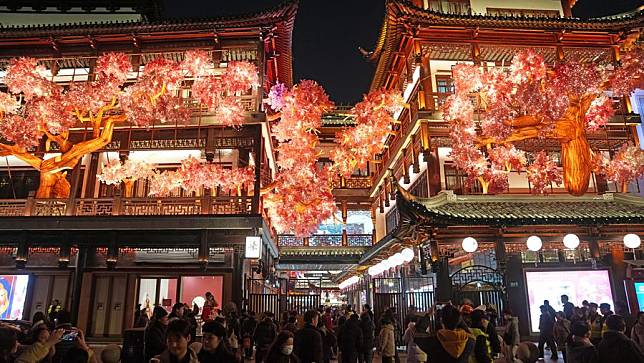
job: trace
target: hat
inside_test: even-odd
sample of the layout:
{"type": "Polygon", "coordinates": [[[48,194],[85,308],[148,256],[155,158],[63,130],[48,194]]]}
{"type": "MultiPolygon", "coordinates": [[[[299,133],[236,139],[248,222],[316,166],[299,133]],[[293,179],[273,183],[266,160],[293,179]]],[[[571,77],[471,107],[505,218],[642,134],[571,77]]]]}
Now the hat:
{"type": "Polygon", "coordinates": [[[221,324],[217,322],[213,321],[209,321],[205,323],[204,323],[202,327],[202,332],[205,333],[209,333],[221,338],[226,336],[226,328],[221,324]]]}
{"type": "Polygon", "coordinates": [[[475,310],[477,310],[486,311],[487,309],[488,308],[484,305],[479,305],[479,306],[474,309],[475,310]]]}
{"type": "Polygon", "coordinates": [[[466,304],[461,307],[461,312],[464,314],[470,314],[474,311],[473,310],[472,306],[466,304]]]}

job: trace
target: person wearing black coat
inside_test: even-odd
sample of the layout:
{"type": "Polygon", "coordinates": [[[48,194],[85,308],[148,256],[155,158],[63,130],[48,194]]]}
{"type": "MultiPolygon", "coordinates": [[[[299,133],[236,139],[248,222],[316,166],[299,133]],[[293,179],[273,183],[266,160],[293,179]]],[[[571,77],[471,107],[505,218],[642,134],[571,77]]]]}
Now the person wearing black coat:
{"type": "Polygon", "coordinates": [[[331,349],[337,345],[337,340],[335,334],[327,329],[326,324],[320,319],[317,327],[321,334],[323,343],[323,363],[330,363],[333,352],[331,349]]]}
{"type": "Polygon", "coordinates": [[[267,315],[257,326],[254,333],[253,338],[256,344],[256,353],[255,362],[262,362],[266,355],[277,334],[277,328],[272,319],[267,315]]]}
{"type": "Polygon", "coordinates": [[[362,351],[363,337],[362,330],[359,324],[359,320],[357,314],[352,314],[339,332],[338,335],[338,344],[339,348],[342,353],[341,358],[342,363],[356,363],[359,357],[359,353],[362,351]]]}
{"type": "Polygon", "coordinates": [[[200,363],[237,363],[238,361],[234,353],[227,349],[225,342],[228,336],[226,328],[218,322],[210,321],[203,324],[202,330],[203,334],[203,342],[202,349],[197,353],[197,357],[200,363]]]}
{"type": "Polygon", "coordinates": [[[362,363],[371,363],[373,358],[373,349],[375,345],[375,326],[372,319],[369,311],[364,311],[361,315],[360,322],[360,326],[362,333],[362,345],[360,353],[360,357],[359,361],[362,363]]]}
{"type": "Polygon", "coordinates": [[[253,351],[253,336],[256,328],[258,324],[255,313],[256,312],[250,311],[247,317],[242,321],[241,326],[242,344],[244,348],[244,355],[246,359],[251,359],[253,351]]]}
{"type": "Polygon", "coordinates": [[[575,321],[571,327],[571,334],[567,340],[566,345],[566,363],[598,363],[598,352],[595,346],[590,341],[590,326],[587,321],[575,321]]]}
{"type": "Polygon", "coordinates": [[[269,351],[265,363],[299,363],[299,359],[295,355],[293,352],[294,344],[294,335],[290,331],[286,330],[282,330],[278,335],[274,342],[269,351]]]}
{"type": "Polygon", "coordinates": [[[539,324],[539,331],[540,331],[538,347],[539,349],[539,357],[542,358],[544,357],[544,345],[547,344],[551,352],[551,358],[554,360],[558,359],[557,351],[557,347],[554,338],[554,315],[551,315],[550,310],[552,307],[544,305],[540,306],[541,314],[539,324]]]}
{"type": "Polygon", "coordinates": [[[323,344],[321,332],[317,328],[318,320],[319,316],[317,311],[309,310],[304,315],[305,324],[303,328],[297,331],[294,337],[294,353],[299,358],[301,363],[319,363],[323,362],[323,344]]]}
{"type": "Polygon", "coordinates": [[[198,307],[195,303],[192,310],[188,310],[188,305],[185,305],[184,316],[185,319],[189,322],[191,326],[190,330],[191,340],[193,342],[198,341],[196,340],[197,336],[197,329],[198,323],[196,319],[197,315],[198,317],[199,309],[198,307]]]}
{"type": "Polygon", "coordinates": [[[144,333],[144,354],[146,363],[150,359],[160,354],[166,350],[166,331],[168,323],[168,313],[162,306],[155,306],[153,312],[152,318],[146,327],[144,333]]]}
{"type": "Polygon", "coordinates": [[[607,330],[604,333],[601,341],[598,346],[599,358],[599,363],[627,362],[638,363],[644,362],[644,354],[635,343],[624,334],[626,327],[625,319],[619,315],[608,315],[605,320],[607,330]]]}

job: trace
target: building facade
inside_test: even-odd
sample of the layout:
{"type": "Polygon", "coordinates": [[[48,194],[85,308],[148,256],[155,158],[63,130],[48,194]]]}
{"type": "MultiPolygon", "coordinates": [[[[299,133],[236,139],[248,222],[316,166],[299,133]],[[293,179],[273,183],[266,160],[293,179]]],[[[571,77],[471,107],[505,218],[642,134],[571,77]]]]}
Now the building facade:
{"type": "MultiPolygon", "coordinates": [[[[559,296],[567,292],[578,306],[585,291],[590,295],[583,299],[627,303],[631,311],[640,311],[633,286],[625,288],[623,282],[634,267],[627,261],[641,258],[641,250],[624,247],[624,236],[630,233],[641,236],[644,228],[640,182],[629,183],[627,191],[594,174],[584,197],[571,197],[561,186],[551,185],[549,197],[529,196],[532,188],[525,172],[510,171],[506,190],[496,195],[484,195],[480,182],[466,183],[467,176],[455,166],[450,154],[452,146],[449,124],[442,119],[441,106],[454,91],[452,68],[457,63],[474,64],[489,68],[507,66],[519,51],[529,48],[543,56],[549,66],[570,59],[605,64],[617,63],[623,50],[641,41],[642,13],[638,11],[613,17],[584,20],[571,18],[572,1],[509,2],[499,1],[447,1],[389,1],[378,40],[373,50],[362,53],[377,66],[370,89],[397,89],[410,106],[400,113],[392,135],[386,140],[387,148],[371,165],[372,184],[369,190],[374,214],[377,244],[364,253],[357,265],[336,280],[359,277],[343,289],[349,304],[372,303],[377,315],[393,305],[403,317],[411,306],[425,312],[435,303],[472,301],[474,305],[493,304],[499,311],[507,306],[519,314],[522,335],[535,334],[539,307],[546,298],[558,307],[559,296]],[[372,268],[407,247],[416,249],[415,262],[381,271],[372,268]],[[581,242],[573,249],[564,247],[563,236],[574,233],[581,242]],[[537,235],[540,244],[533,252],[526,245],[526,239],[537,235]],[[604,290],[598,292],[580,281],[593,281],[604,290]],[[478,246],[466,246],[465,238],[473,238],[478,246]],[[538,285],[545,280],[551,285],[538,285]]],[[[632,99],[614,98],[619,110],[604,130],[587,135],[593,148],[611,157],[625,141],[638,145],[639,116],[633,113],[632,99]]],[[[544,149],[556,159],[561,151],[559,143],[546,139],[520,141],[516,146],[529,154],[544,149]]]]}
{"type": "MultiPolygon", "coordinates": [[[[259,71],[260,86],[239,97],[246,116],[240,128],[226,127],[205,109],[195,109],[189,122],[184,125],[154,123],[150,128],[116,125],[110,144],[83,157],[76,167],[64,174],[71,188],[70,198],[45,199],[34,197],[40,181],[38,172],[6,151],[0,169],[0,201],[3,286],[11,300],[11,306],[3,311],[1,318],[30,318],[36,311],[46,311],[52,301],[57,300],[70,312],[76,325],[93,337],[120,336],[123,330],[132,326],[134,312],[138,304],[151,309],[155,304],[169,308],[178,301],[201,305],[206,291],[212,292],[222,309],[228,301],[241,306],[245,299],[247,281],[255,277],[263,279],[272,274],[270,267],[278,256],[277,238],[264,215],[259,189],[270,182],[275,172],[274,153],[262,101],[270,87],[277,82],[292,85],[291,40],[297,3],[291,2],[266,12],[239,17],[190,20],[157,20],[153,16],[125,21],[119,18],[107,22],[55,25],[5,26],[0,37],[0,60],[4,70],[10,59],[24,56],[35,57],[56,83],[64,86],[92,79],[98,55],[109,52],[125,52],[133,66],[126,82],[134,82],[149,61],[160,58],[180,61],[188,50],[206,50],[215,65],[214,74],[223,71],[233,61],[253,62],[259,71]],[[225,169],[254,166],[255,182],[237,193],[220,190],[203,189],[190,193],[176,189],[169,197],[149,198],[149,181],[142,179],[127,187],[102,184],[96,176],[110,160],[143,160],[156,165],[159,170],[176,170],[187,156],[216,164],[225,169]],[[260,237],[260,258],[246,258],[246,237],[260,237]]],[[[33,152],[45,159],[61,155],[45,137],[33,152]]],[[[71,128],[69,140],[77,141],[89,138],[87,128],[80,126],[71,128]]],[[[195,105],[188,91],[180,93],[186,105],[195,105]]]]}

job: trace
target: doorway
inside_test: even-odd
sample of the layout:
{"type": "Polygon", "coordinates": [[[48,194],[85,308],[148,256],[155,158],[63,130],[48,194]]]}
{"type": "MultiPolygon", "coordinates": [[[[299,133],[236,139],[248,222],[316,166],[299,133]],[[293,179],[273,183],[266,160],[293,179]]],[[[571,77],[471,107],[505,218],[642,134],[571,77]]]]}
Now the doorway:
{"type": "Polygon", "coordinates": [[[111,336],[120,336],[123,329],[124,314],[127,285],[127,275],[99,275],[94,277],[94,282],[92,310],[94,312],[90,330],[90,335],[95,337],[100,336],[110,337],[111,336]]]}

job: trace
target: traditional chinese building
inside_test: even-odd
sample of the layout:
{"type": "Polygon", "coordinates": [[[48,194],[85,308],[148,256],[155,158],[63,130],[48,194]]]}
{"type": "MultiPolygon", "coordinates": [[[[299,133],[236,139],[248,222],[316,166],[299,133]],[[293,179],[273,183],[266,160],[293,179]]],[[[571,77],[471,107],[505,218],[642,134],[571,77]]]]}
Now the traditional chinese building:
{"type": "MultiPolygon", "coordinates": [[[[505,2],[497,1],[392,1],[387,2],[383,24],[375,47],[363,54],[377,66],[370,89],[399,89],[410,106],[397,115],[399,123],[386,141],[388,148],[369,165],[372,184],[369,189],[374,214],[377,243],[362,256],[358,265],[337,280],[358,276],[342,286],[350,304],[372,303],[377,315],[393,304],[403,316],[410,305],[425,311],[435,302],[471,300],[475,305],[489,303],[500,309],[507,306],[519,314],[522,335],[533,333],[538,322],[538,308],[545,298],[557,305],[561,294],[568,294],[576,305],[581,305],[581,296],[587,293],[586,299],[629,303],[631,311],[639,311],[633,288],[624,289],[628,260],[641,258],[641,249],[626,248],[624,241],[644,233],[641,181],[628,184],[628,193],[615,193],[622,189],[594,173],[584,196],[572,197],[560,186],[550,185],[550,196],[538,197],[529,195],[532,187],[524,172],[510,171],[508,188],[500,194],[484,196],[480,182],[466,183],[467,176],[455,166],[450,154],[452,145],[448,125],[442,118],[440,107],[454,89],[451,68],[460,61],[492,68],[509,65],[514,55],[528,47],[545,58],[547,65],[572,58],[607,65],[619,61],[622,50],[640,41],[644,17],[640,10],[611,17],[584,20],[571,17],[572,1],[505,2]],[[406,247],[415,249],[415,262],[398,267],[385,266],[386,273],[378,265],[406,247]],[[564,247],[563,238],[570,233],[578,237],[568,237],[564,247]]],[[[603,154],[612,156],[626,140],[639,145],[637,130],[641,122],[637,114],[639,97],[614,98],[618,111],[605,129],[588,134],[589,143],[603,154]]],[[[529,153],[544,149],[556,159],[562,150],[556,140],[532,139],[519,142],[516,146],[529,153]]]]}
{"type": "MultiPolygon", "coordinates": [[[[86,9],[78,13],[130,16],[136,19],[107,18],[110,21],[20,26],[6,25],[0,30],[0,62],[4,70],[10,59],[23,56],[36,57],[53,81],[64,86],[92,79],[97,57],[106,52],[126,52],[132,65],[127,82],[134,82],[149,61],[158,58],[181,60],[187,50],[205,50],[215,65],[214,73],[221,72],[233,61],[253,62],[259,70],[261,86],[240,97],[246,116],[239,128],[225,127],[203,109],[195,109],[187,125],[157,123],[146,129],[133,126],[116,126],[110,144],[84,156],[78,165],[63,175],[72,189],[69,198],[44,199],[34,197],[39,185],[38,171],[8,153],[3,154],[0,170],[0,232],[2,244],[0,258],[4,288],[11,301],[9,307],[0,313],[1,318],[30,318],[36,311],[45,311],[52,300],[58,299],[88,336],[120,336],[124,329],[131,327],[136,306],[150,307],[157,304],[169,308],[177,301],[202,304],[203,293],[211,291],[219,303],[234,302],[239,306],[245,301],[247,286],[255,278],[263,282],[274,274],[271,269],[277,256],[277,239],[264,216],[260,198],[260,187],[270,182],[275,171],[274,154],[262,101],[269,87],[276,82],[292,85],[291,40],[297,4],[292,1],[271,10],[246,16],[192,20],[158,20],[153,2],[122,2],[122,8],[86,9]],[[161,170],[173,170],[188,156],[212,162],[225,169],[254,166],[255,182],[238,193],[206,189],[188,193],[178,189],[169,197],[149,198],[149,181],[141,179],[128,188],[107,185],[96,179],[102,167],[111,160],[144,160],[154,164],[161,170]],[[247,237],[259,237],[254,245],[247,243],[247,237]]],[[[46,159],[60,157],[55,144],[45,138],[32,152],[46,159]]],[[[68,138],[76,143],[92,136],[85,127],[73,127],[68,138]]],[[[180,94],[186,105],[195,104],[187,90],[180,94]]],[[[8,13],[32,10],[9,4],[8,13]]],[[[74,13],[69,9],[50,9],[52,13],[74,13]]],[[[70,7],[83,7],[83,3],[69,2],[70,7]]]]}

